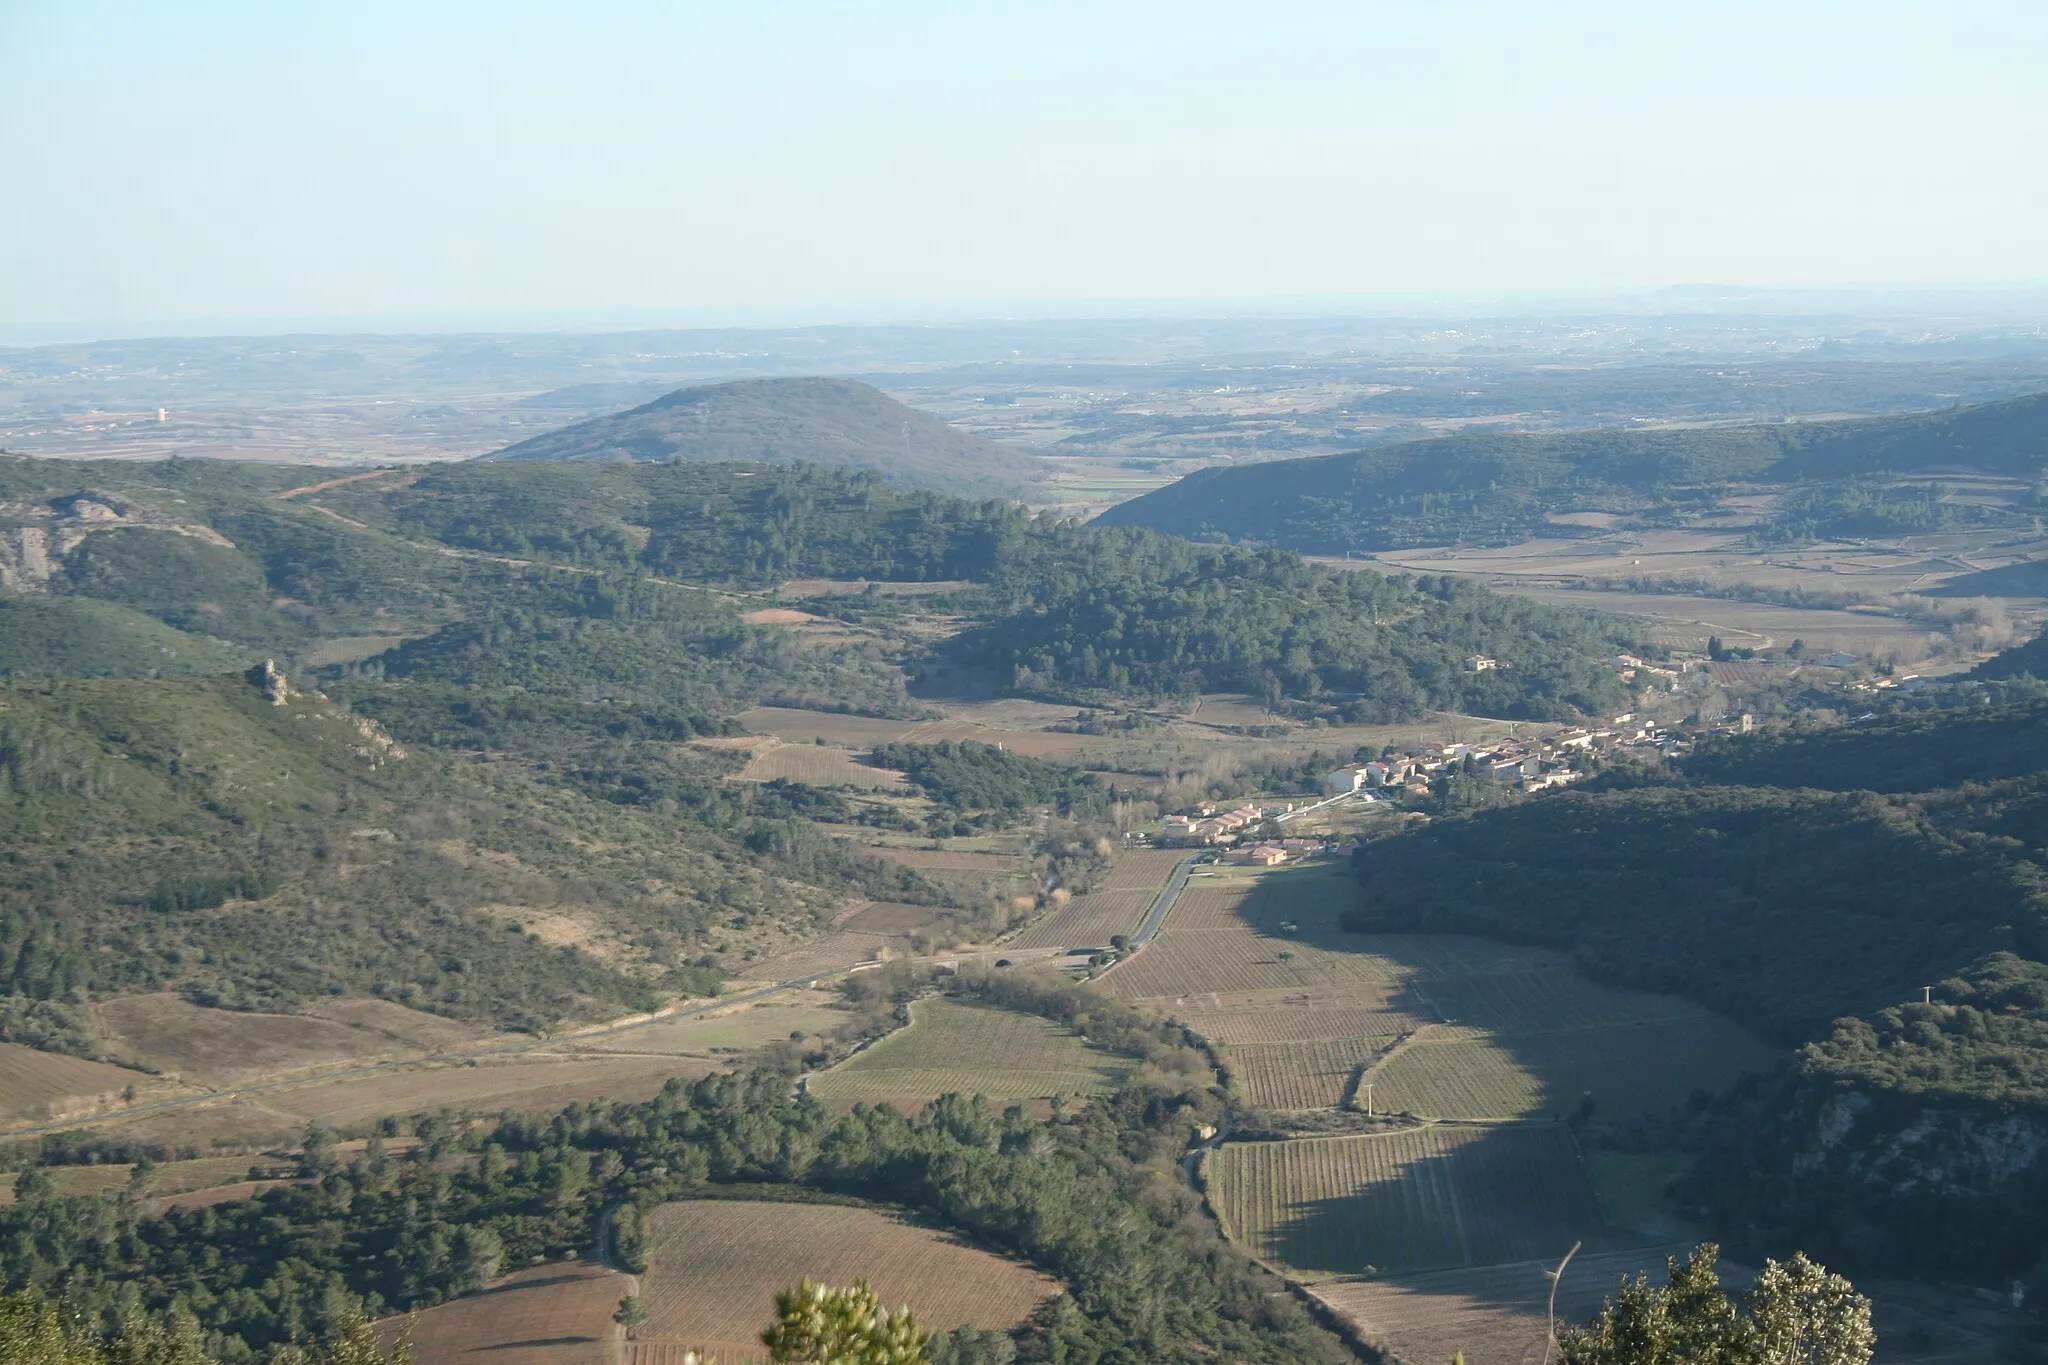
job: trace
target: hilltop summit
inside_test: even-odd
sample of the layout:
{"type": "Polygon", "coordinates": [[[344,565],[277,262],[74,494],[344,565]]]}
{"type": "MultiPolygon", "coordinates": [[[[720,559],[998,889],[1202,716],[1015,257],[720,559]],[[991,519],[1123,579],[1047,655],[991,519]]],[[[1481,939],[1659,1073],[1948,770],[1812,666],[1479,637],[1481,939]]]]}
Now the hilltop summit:
{"type": "Polygon", "coordinates": [[[973,493],[1013,492],[1043,477],[1035,456],[958,430],[939,419],[904,405],[863,382],[847,379],[817,377],[754,379],[682,388],[624,412],[587,420],[480,457],[486,460],[535,460],[813,463],[874,469],[900,486],[973,493]]]}

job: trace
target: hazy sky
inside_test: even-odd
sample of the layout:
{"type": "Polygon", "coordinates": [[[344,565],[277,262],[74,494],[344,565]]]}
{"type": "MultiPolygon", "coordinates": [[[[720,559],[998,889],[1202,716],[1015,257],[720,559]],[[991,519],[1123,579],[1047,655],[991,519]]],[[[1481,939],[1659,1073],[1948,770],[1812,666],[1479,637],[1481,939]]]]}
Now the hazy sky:
{"type": "Polygon", "coordinates": [[[1587,291],[1705,281],[1775,284],[2048,281],[2048,3],[1809,3],[1462,3],[1203,4],[621,3],[448,3],[0,0],[0,322],[576,313],[631,309],[818,319],[968,307],[1043,311],[1086,301],[1311,299],[1445,291],[1587,291]]]}

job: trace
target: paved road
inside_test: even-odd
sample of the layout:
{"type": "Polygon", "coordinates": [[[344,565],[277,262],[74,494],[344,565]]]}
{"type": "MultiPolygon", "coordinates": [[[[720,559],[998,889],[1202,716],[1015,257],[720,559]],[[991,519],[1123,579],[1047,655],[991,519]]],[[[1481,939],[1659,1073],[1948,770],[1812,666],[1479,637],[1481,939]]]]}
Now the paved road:
{"type": "Polygon", "coordinates": [[[223,1099],[267,1093],[444,1063],[451,1063],[530,1052],[574,1042],[610,1037],[661,1024],[698,1017],[814,986],[848,975],[843,969],[808,977],[775,983],[742,993],[717,997],[701,1005],[656,1016],[571,1033],[379,1063],[358,1065],[268,1082],[231,1087],[121,1108],[98,1114],[33,1127],[0,1129],[0,1137],[12,1138],[61,1132],[191,1107],[223,1099]]]}
{"type": "Polygon", "coordinates": [[[1131,941],[1132,947],[1141,946],[1148,942],[1158,933],[1173,905],[1184,888],[1201,855],[1192,853],[1188,858],[1177,864],[1167,884],[1158,895],[1131,941]]]}

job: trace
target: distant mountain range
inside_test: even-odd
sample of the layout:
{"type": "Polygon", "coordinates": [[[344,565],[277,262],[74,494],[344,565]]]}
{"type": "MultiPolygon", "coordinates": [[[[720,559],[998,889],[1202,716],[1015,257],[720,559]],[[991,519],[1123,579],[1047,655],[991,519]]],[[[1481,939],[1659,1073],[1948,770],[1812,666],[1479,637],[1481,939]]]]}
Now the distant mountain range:
{"type": "Polygon", "coordinates": [[[1808,525],[1832,534],[1888,534],[1891,522],[1947,516],[1928,499],[1873,499],[1869,490],[1894,475],[1963,471],[2036,479],[2048,463],[2048,393],[1906,416],[1841,421],[1534,435],[1478,432],[1327,456],[1204,470],[1112,509],[1099,518],[1105,524],[1143,527],[1202,540],[1273,545],[1315,554],[1459,542],[1504,543],[1559,531],[1547,518],[1563,512],[1598,511],[1672,520],[1713,504],[1712,489],[1731,482],[1829,486],[1836,494],[1795,509],[1808,525]]]}
{"type": "Polygon", "coordinates": [[[940,419],[911,408],[856,380],[820,377],[754,379],[682,388],[627,411],[583,421],[480,457],[503,461],[804,462],[875,470],[900,486],[969,494],[1017,494],[1043,479],[1044,468],[1032,454],[957,430],[940,419]]]}

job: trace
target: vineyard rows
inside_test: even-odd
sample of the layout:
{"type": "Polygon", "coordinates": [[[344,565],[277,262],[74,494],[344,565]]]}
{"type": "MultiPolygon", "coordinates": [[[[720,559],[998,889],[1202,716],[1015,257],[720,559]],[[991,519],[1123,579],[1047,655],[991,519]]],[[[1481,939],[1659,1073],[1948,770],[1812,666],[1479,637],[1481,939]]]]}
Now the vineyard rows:
{"type": "Polygon", "coordinates": [[[1733,1084],[1744,1071],[1767,1071],[1777,1054],[1729,1020],[1707,1015],[1660,1024],[1521,1036],[1484,1035],[1418,1038],[1369,1072],[1377,1107],[1435,1117],[1461,1119],[1567,1117],[1591,1094],[1599,1114],[1663,1113],[1684,1103],[1695,1090],[1719,1091],[1733,1084]]]}
{"type": "Polygon", "coordinates": [[[1222,1058],[1249,1102],[1257,1107],[1284,1110],[1304,1110],[1340,1107],[1359,1068],[1391,1045],[1393,1038],[1325,1039],[1292,1043],[1238,1045],[1222,1048],[1222,1058]]]}
{"type": "Polygon", "coordinates": [[[661,1206],[648,1216],[648,1272],[642,1277],[641,1302],[650,1315],[629,1355],[642,1365],[680,1360],[681,1348],[700,1348],[727,1365],[766,1357],[757,1335],[773,1316],[773,1294],[807,1277],[839,1285],[867,1279],[887,1305],[908,1304],[921,1324],[943,1331],[966,1322],[984,1328],[1009,1328],[1023,1319],[1057,1285],[1037,1272],[962,1244],[957,1239],[866,1208],[745,1201],[684,1201],[661,1206]]]}
{"type": "Polygon", "coordinates": [[[1021,949],[1061,947],[1108,947],[1113,936],[1133,934],[1159,893],[1151,889],[1094,892],[1074,899],[1046,919],[1034,925],[1005,946],[1021,949]]]}
{"type": "Polygon", "coordinates": [[[1495,1032],[1526,1033],[1665,1022],[1676,1019],[1705,1017],[1707,1010],[1682,999],[1611,988],[1591,982],[1565,965],[1540,970],[1476,975],[1425,983],[1423,993],[1446,1021],[1495,1032]]]}
{"type": "Polygon", "coordinates": [[[1209,1161],[1210,1194],[1229,1235],[1262,1257],[1310,1278],[1375,1271],[1388,1274],[1535,1258],[1603,1230],[1599,1211],[1568,1132],[1558,1127],[1466,1128],[1435,1126],[1366,1136],[1225,1145],[1209,1161]]]}
{"type": "Polygon", "coordinates": [[[846,1107],[856,1102],[889,1103],[912,1110],[945,1093],[981,1094],[996,1104],[1026,1099],[1105,1093],[1120,1084],[1131,1067],[1127,1061],[1092,1049],[1074,1032],[1043,1018],[998,1009],[939,1000],[921,1000],[912,1005],[912,1024],[861,1052],[833,1070],[810,1078],[806,1088],[827,1104],[846,1107]]]}

